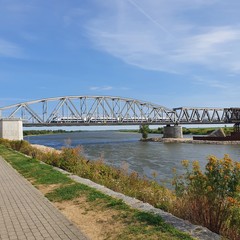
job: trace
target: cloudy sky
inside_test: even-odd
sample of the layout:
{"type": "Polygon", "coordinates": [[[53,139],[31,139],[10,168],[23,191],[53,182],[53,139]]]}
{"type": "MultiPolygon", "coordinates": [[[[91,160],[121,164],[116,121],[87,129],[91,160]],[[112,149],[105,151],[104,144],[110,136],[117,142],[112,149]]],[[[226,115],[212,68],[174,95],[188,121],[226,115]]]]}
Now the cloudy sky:
{"type": "Polygon", "coordinates": [[[183,106],[203,107],[239,107],[240,79],[240,0],[167,0],[45,0],[0,0],[0,107],[20,102],[50,97],[74,95],[104,95],[128,97],[148,101],[171,108],[183,106]]]}

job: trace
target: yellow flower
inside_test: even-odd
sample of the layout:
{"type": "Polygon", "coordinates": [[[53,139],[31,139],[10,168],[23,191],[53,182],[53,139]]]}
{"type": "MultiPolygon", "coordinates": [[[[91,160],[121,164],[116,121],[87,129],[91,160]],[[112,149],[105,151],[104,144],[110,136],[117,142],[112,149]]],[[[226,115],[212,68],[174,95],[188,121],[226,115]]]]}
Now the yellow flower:
{"type": "Polygon", "coordinates": [[[217,158],[214,156],[209,156],[208,161],[209,159],[209,163],[215,165],[217,162],[217,158]]]}
{"type": "Polygon", "coordinates": [[[209,167],[208,165],[208,170],[211,172],[213,169],[212,165],[210,165],[209,167]]]}
{"type": "Polygon", "coordinates": [[[239,162],[235,162],[235,166],[237,170],[240,170],[240,163],[239,162]]]}
{"type": "Polygon", "coordinates": [[[189,181],[190,180],[194,179],[194,175],[190,175],[189,177],[189,181]]]}
{"type": "Polygon", "coordinates": [[[198,161],[194,161],[193,164],[192,164],[195,171],[200,169],[199,162],[198,161]]]}
{"type": "Polygon", "coordinates": [[[211,186],[207,186],[207,191],[210,192],[212,191],[212,187],[211,186]]]}
{"type": "Polygon", "coordinates": [[[188,167],[189,165],[189,161],[187,160],[182,160],[182,162],[181,162],[184,167],[188,167]]]}

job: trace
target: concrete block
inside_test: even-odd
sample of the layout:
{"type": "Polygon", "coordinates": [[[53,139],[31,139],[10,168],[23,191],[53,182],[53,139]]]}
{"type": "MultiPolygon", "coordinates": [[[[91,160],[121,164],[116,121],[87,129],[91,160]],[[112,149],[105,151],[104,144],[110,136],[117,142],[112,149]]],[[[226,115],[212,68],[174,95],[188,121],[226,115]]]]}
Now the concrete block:
{"type": "Polygon", "coordinates": [[[12,140],[23,140],[23,127],[22,120],[18,119],[0,119],[0,138],[2,138],[12,140]]]}
{"type": "Polygon", "coordinates": [[[183,138],[182,129],[182,127],[180,126],[175,125],[177,126],[165,126],[163,130],[163,138],[183,138]]]}

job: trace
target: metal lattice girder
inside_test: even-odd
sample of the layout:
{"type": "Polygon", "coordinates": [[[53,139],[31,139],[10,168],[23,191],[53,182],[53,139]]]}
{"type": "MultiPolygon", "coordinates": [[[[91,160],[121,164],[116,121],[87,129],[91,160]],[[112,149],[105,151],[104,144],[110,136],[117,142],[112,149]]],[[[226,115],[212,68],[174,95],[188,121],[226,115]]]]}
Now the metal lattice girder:
{"type": "Polygon", "coordinates": [[[188,108],[184,107],[171,109],[158,105],[134,99],[106,96],[67,96],[65,97],[49,98],[21,103],[1,108],[0,107],[1,118],[19,118],[23,120],[24,126],[45,126],[90,125],[129,125],[152,124],[158,125],[175,124],[199,124],[212,123],[216,124],[240,122],[240,108],[188,108]]]}
{"type": "Polygon", "coordinates": [[[224,109],[226,117],[226,121],[230,123],[240,123],[240,108],[226,108],[224,109]]]}
{"type": "Polygon", "coordinates": [[[217,124],[230,123],[226,116],[227,109],[221,108],[192,108],[183,107],[179,108],[175,108],[173,109],[176,115],[176,121],[177,123],[186,124],[206,124],[217,124]]]}
{"type": "Polygon", "coordinates": [[[27,102],[0,108],[3,118],[22,118],[24,126],[42,126],[47,125],[51,126],[58,125],[115,125],[113,124],[126,125],[153,124],[158,124],[173,123],[175,118],[172,110],[152,103],[139,101],[138,100],[118,97],[102,96],[65,96],[67,97],[49,98],[27,102]]]}

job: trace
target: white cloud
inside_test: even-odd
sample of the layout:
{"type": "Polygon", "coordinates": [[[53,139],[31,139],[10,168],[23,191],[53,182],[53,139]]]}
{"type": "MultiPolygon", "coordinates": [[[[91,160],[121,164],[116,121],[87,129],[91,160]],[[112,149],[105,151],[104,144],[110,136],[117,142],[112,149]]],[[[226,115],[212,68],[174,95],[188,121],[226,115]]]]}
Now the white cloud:
{"type": "Polygon", "coordinates": [[[210,88],[226,90],[230,90],[233,86],[227,82],[217,81],[219,80],[207,79],[199,76],[195,76],[194,78],[195,80],[195,84],[205,85],[205,86],[209,88],[210,86],[210,88]]]}
{"type": "Polygon", "coordinates": [[[93,86],[89,88],[91,89],[89,90],[94,91],[109,91],[113,89],[113,87],[111,86],[105,86],[101,87],[97,86],[93,86]]]}
{"type": "MultiPolygon", "coordinates": [[[[236,7],[234,4],[228,3],[227,7],[219,0],[206,1],[200,0],[185,0],[179,1],[171,0],[166,2],[151,0],[147,1],[125,0],[118,2],[107,0],[104,7],[100,13],[90,20],[86,26],[87,34],[96,47],[101,51],[105,51],[127,63],[142,68],[152,70],[172,72],[183,72],[188,71],[189,65],[200,65],[210,69],[218,69],[226,71],[230,73],[240,73],[240,65],[239,60],[240,50],[239,46],[240,34],[240,27],[236,21],[230,21],[227,14],[236,7]],[[211,12],[211,15],[204,12],[211,12]],[[220,19],[218,22],[214,19],[220,19]],[[227,8],[226,12],[223,11],[227,8]]],[[[237,14],[234,10],[232,14],[237,14]]],[[[240,21],[239,17],[234,16],[240,21]]]]}
{"type": "Polygon", "coordinates": [[[221,28],[212,29],[205,33],[192,36],[190,36],[186,39],[182,39],[182,47],[176,50],[177,54],[174,56],[176,60],[188,62],[204,62],[202,63],[208,62],[209,58],[213,58],[217,57],[224,58],[229,56],[232,52],[230,46],[240,40],[240,29],[233,29],[225,27],[221,28]]]}

